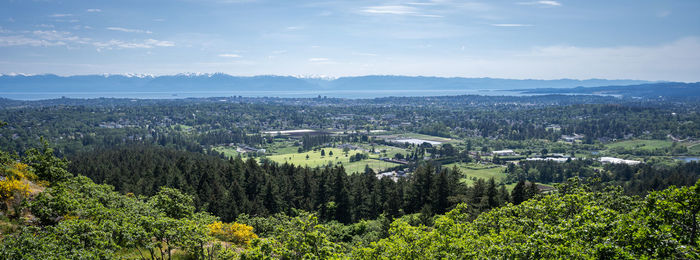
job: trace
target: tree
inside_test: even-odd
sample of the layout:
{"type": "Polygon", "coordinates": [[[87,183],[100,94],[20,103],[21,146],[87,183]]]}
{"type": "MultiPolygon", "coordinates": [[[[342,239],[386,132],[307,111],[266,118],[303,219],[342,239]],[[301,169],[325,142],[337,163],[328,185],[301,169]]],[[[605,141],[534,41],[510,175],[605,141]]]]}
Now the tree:
{"type": "Polygon", "coordinates": [[[525,181],[524,180],[520,180],[515,186],[511,192],[511,196],[513,204],[518,205],[524,201],[527,200],[526,185],[525,181]]]}
{"type": "Polygon", "coordinates": [[[165,187],[161,187],[158,193],[149,200],[149,204],[165,213],[166,216],[176,219],[192,216],[195,209],[192,196],[183,193],[176,189],[165,187]]]}
{"type": "Polygon", "coordinates": [[[346,184],[346,174],[342,166],[334,169],[335,175],[333,188],[334,196],[334,201],[336,205],[335,215],[335,219],[342,223],[350,223],[352,215],[350,211],[351,207],[350,200],[347,189],[346,184]]]}
{"type": "Polygon", "coordinates": [[[322,157],[325,156],[325,151],[323,148],[320,153],[320,154],[322,157]]]}
{"type": "Polygon", "coordinates": [[[27,151],[27,155],[24,159],[27,163],[34,171],[34,172],[41,180],[45,180],[51,183],[62,181],[72,176],[72,174],[67,171],[68,161],[64,159],[59,158],[54,155],[54,150],[49,145],[47,141],[42,138],[41,141],[42,145],[41,149],[32,148],[27,151]]]}

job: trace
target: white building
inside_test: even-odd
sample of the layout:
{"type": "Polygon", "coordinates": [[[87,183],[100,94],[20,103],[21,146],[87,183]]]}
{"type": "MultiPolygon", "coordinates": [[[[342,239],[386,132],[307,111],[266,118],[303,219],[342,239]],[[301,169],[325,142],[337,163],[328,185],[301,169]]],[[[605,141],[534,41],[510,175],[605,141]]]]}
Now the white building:
{"type": "Polygon", "coordinates": [[[493,155],[502,156],[510,156],[515,155],[515,153],[514,151],[510,149],[506,149],[506,150],[493,151],[492,153],[493,155]]]}
{"type": "Polygon", "coordinates": [[[619,158],[611,157],[601,157],[599,160],[603,163],[622,164],[632,165],[636,165],[641,163],[641,161],[633,160],[628,160],[619,158]]]}

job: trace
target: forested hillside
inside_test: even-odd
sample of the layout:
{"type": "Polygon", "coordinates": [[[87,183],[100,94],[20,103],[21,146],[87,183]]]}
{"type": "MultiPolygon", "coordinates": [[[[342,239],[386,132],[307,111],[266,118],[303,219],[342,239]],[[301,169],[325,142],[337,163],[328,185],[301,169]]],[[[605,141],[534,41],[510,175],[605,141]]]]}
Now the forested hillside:
{"type": "Polygon", "coordinates": [[[226,160],[217,157],[150,146],[135,146],[85,154],[74,159],[70,170],[89,177],[96,182],[113,185],[117,191],[152,196],[163,186],[179,189],[194,196],[196,208],[208,211],[227,221],[233,220],[241,213],[257,216],[267,216],[279,213],[290,214],[293,210],[318,211],[320,220],[335,220],[345,223],[355,222],[365,219],[374,219],[383,213],[391,217],[427,210],[432,213],[441,214],[459,203],[468,203],[479,212],[503,205],[509,201],[509,193],[503,186],[499,187],[493,180],[486,182],[482,180],[470,187],[461,182],[461,173],[455,169],[439,169],[429,163],[419,166],[411,178],[401,179],[395,182],[388,178],[377,179],[371,169],[366,169],[364,173],[348,175],[342,167],[311,168],[265,161],[260,165],[252,157],[244,161],[239,157],[226,160]]]}
{"type": "MultiPolygon", "coordinates": [[[[673,187],[641,197],[624,195],[616,186],[588,186],[575,177],[559,186],[559,192],[534,197],[518,205],[508,203],[482,214],[469,203],[458,203],[443,215],[433,216],[426,212],[406,215],[393,220],[384,213],[375,220],[363,220],[353,224],[319,221],[324,211],[312,214],[296,210],[264,217],[254,217],[244,214],[238,216],[235,223],[218,222],[217,217],[196,209],[192,197],[176,189],[161,188],[151,197],[115,192],[112,186],[95,184],[86,177],[74,176],[66,170],[66,161],[53,157],[51,148],[28,151],[27,157],[16,157],[4,152],[0,154],[3,179],[0,183],[3,203],[1,257],[5,259],[125,258],[166,259],[181,257],[200,259],[261,259],[272,258],[295,259],[336,257],[357,259],[516,258],[697,258],[699,254],[700,181],[689,187],[673,187]]],[[[412,201],[424,200],[438,208],[441,203],[440,198],[432,199],[421,190],[412,201]]],[[[420,186],[428,185],[432,176],[442,176],[426,170],[420,186]]],[[[339,203],[354,199],[336,193],[332,198],[339,203]]],[[[340,220],[350,217],[348,213],[337,207],[335,213],[340,220]]],[[[345,174],[338,167],[326,173],[331,176],[333,171],[345,174]]]]}

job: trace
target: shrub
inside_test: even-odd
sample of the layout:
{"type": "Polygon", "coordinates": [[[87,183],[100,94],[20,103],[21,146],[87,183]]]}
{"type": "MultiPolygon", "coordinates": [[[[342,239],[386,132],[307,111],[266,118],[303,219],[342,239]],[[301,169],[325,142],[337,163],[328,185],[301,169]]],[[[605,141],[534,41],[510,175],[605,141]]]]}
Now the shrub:
{"type": "Polygon", "coordinates": [[[254,227],[243,224],[237,223],[225,223],[218,221],[208,225],[210,234],[218,239],[240,245],[245,245],[249,244],[252,239],[258,238],[258,236],[252,231],[254,227]]]}

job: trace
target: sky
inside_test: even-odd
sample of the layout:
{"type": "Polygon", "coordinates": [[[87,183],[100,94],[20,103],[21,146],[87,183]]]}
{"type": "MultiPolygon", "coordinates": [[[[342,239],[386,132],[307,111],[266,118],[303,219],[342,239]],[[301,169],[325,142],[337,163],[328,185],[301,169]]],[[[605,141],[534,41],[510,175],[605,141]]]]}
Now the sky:
{"type": "Polygon", "coordinates": [[[455,77],[487,77],[525,79],[591,78],[657,80],[697,82],[700,78],[700,0],[576,0],[452,1],[448,0],[370,1],[169,0],[165,1],[131,0],[107,1],[0,0],[0,73],[77,75],[92,74],[145,74],[210,73],[221,72],[233,75],[282,75],[335,77],[365,75],[413,75],[455,77]]]}

